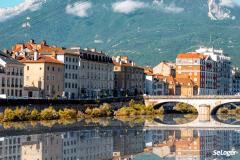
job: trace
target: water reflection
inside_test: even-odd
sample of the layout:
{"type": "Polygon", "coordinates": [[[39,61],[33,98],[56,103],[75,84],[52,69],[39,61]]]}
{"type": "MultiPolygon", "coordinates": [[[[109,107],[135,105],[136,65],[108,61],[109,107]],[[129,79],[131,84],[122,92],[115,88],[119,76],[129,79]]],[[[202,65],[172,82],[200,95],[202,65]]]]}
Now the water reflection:
{"type": "MultiPolygon", "coordinates": [[[[10,127],[5,129],[0,129],[1,138],[0,139],[0,160],[88,160],[108,160],[112,159],[116,160],[127,159],[143,160],[174,159],[196,159],[200,160],[211,159],[240,159],[240,132],[239,128],[232,128],[221,127],[215,128],[211,127],[205,122],[206,126],[200,129],[193,127],[178,127],[171,125],[167,128],[155,127],[156,117],[146,117],[130,119],[92,119],[75,121],[64,125],[54,121],[48,123],[52,125],[43,125],[36,123],[33,128],[32,124],[26,123],[27,128],[14,128],[10,127]]],[[[185,116],[182,116],[184,122],[192,121],[191,115],[184,119],[185,116]]],[[[173,115],[167,118],[157,117],[164,122],[172,117],[177,118],[173,115]]]]}

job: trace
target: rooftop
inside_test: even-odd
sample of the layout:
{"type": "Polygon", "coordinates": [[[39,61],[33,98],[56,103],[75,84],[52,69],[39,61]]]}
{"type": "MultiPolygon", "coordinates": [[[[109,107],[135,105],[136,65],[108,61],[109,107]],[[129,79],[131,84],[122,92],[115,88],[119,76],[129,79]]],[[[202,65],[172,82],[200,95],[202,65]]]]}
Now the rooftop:
{"type": "Polygon", "coordinates": [[[64,64],[60,61],[54,58],[47,56],[39,55],[37,60],[34,60],[32,56],[27,58],[23,57],[19,57],[18,60],[23,63],[49,63],[62,64],[62,65],[64,64]]]}
{"type": "Polygon", "coordinates": [[[203,59],[207,57],[207,56],[202,53],[192,52],[188,52],[190,53],[181,53],[177,55],[177,58],[180,59],[187,59],[187,58],[191,59],[195,58],[193,59],[203,59]]]}

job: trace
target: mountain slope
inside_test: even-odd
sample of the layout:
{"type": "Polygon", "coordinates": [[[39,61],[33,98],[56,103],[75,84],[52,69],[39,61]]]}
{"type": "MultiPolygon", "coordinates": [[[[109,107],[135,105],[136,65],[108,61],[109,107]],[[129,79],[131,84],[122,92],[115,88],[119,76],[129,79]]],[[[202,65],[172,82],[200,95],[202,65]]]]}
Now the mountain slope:
{"type": "Polygon", "coordinates": [[[238,44],[240,40],[240,32],[239,28],[240,24],[240,12],[239,7],[220,6],[218,1],[212,0],[167,0],[169,1],[157,0],[152,1],[146,0],[139,1],[138,6],[135,5],[135,10],[129,13],[121,8],[116,8],[115,13],[112,8],[113,3],[120,1],[104,0],[90,0],[91,6],[87,12],[78,12],[78,16],[74,15],[79,10],[73,10],[76,0],[47,0],[38,10],[28,10],[18,15],[4,21],[0,23],[0,48],[9,48],[12,44],[32,38],[38,41],[45,39],[51,44],[68,47],[73,46],[89,47],[104,51],[111,55],[124,54],[128,55],[141,65],[154,65],[163,60],[174,60],[176,55],[180,52],[185,52],[194,50],[201,45],[212,46],[224,49],[225,52],[230,54],[235,63],[240,63],[240,59],[237,58],[239,53],[240,47],[238,44]],[[66,5],[72,7],[73,14],[66,13],[66,5]],[[26,20],[31,28],[22,25],[26,20]],[[209,13],[216,17],[214,21],[212,17],[209,17],[209,13]],[[213,6],[209,8],[208,2],[213,6]],[[227,17],[221,18],[221,14],[227,17]],[[226,12],[229,16],[224,15],[226,12]]]}

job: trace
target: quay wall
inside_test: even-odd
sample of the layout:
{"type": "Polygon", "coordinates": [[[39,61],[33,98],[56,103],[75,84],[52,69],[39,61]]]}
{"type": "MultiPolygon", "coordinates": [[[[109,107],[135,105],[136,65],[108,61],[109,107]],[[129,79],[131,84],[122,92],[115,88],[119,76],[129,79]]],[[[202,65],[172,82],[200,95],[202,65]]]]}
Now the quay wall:
{"type": "Polygon", "coordinates": [[[128,104],[132,99],[136,101],[137,102],[143,102],[143,97],[139,96],[137,97],[133,97],[113,98],[108,98],[96,100],[63,100],[43,99],[0,99],[0,111],[2,111],[6,108],[14,108],[23,106],[28,108],[31,109],[35,108],[41,110],[50,106],[52,106],[56,109],[70,108],[74,108],[80,110],[84,110],[88,107],[97,107],[104,103],[109,103],[114,109],[118,109],[118,108],[123,106],[127,106],[128,104]]]}

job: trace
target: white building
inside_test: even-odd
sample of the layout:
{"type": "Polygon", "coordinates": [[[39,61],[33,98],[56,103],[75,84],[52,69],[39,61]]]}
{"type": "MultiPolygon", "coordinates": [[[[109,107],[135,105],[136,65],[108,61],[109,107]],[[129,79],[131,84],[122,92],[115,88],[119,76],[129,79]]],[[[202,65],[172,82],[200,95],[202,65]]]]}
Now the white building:
{"type": "Polygon", "coordinates": [[[145,94],[150,95],[168,95],[168,86],[166,82],[161,80],[157,78],[153,75],[146,75],[145,80],[145,94]]]}
{"type": "Polygon", "coordinates": [[[227,55],[223,53],[223,50],[217,50],[213,48],[201,48],[195,51],[211,57],[211,59],[217,63],[217,90],[218,88],[217,93],[219,95],[226,95],[231,94],[231,87],[232,83],[231,74],[231,58],[227,55]]]}
{"type": "Polygon", "coordinates": [[[76,63],[80,66],[79,67],[76,74],[78,74],[78,79],[77,79],[79,87],[78,90],[78,98],[98,98],[112,96],[114,87],[114,72],[113,70],[114,66],[112,60],[113,59],[102,52],[95,51],[97,50],[95,49],[85,49],[83,50],[79,48],[68,48],[70,49],[66,49],[65,54],[75,54],[79,55],[79,61],[76,63]]]}
{"type": "Polygon", "coordinates": [[[23,93],[23,78],[24,78],[23,74],[24,70],[23,72],[24,65],[11,57],[11,56],[0,51],[0,91],[1,97],[11,98],[22,97],[23,93]]]}

